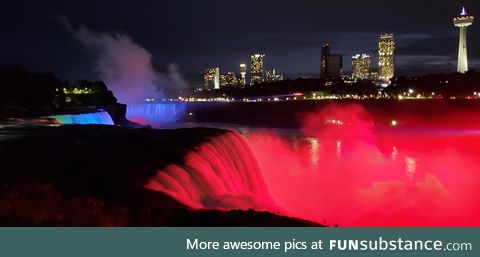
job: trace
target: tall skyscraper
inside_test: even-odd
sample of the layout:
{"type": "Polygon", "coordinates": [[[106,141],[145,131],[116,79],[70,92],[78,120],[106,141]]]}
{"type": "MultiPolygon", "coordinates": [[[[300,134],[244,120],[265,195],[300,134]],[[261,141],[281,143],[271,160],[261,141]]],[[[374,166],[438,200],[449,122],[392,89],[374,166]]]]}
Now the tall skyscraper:
{"type": "Polygon", "coordinates": [[[206,71],[205,76],[204,74],[205,87],[207,90],[216,89],[220,89],[220,71],[219,67],[214,67],[216,68],[208,68],[206,71]]]}
{"type": "Polygon", "coordinates": [[[353,70],[352,74],[352,78],[362,79],[369,79],[370,71],[371,60],[369,55],[365,54],[358,54],[352,57],[352,66],[353,70]]]}
{"type": "Polygon", "coordinates": [[[322,78],[329,79],[327,78],[332,78],[341,77],[343,64],[342,56],[338,54],[331,54],[331,50],[329,45],[325,44],[322,49],[321,59],[320,64],[321,62],[320,77],[322,78]]]}
{"type": "Polygon", "coordinates": [[[264,72],[263,68],[264,64],[264,59],[265,55],[263,54],[256,54],[251,56],[251,84],[262,83],[264,80],[264,76],[263,72],[264,72]]]}
{"type": "Polygon", "coordinates": [[[327,64],[328,60],[328,56],[330,56],[330,51],[331,53],[330,46],[327,44],[326,44],[322,47],[321,58],[321,64],[320,77],[322,78],[326,78],[328,73],[328,69],[327,64]]]}
{"type": "Polygon", "coordinates": [[[395,53],[394,55],[395,47],[395,43],[394,39],[393,34],[381,34],[379,42],[379,79],[387,82],[395,76],[395,53]]]}
{"type": "Polygon", "coordinates": [[[458,64],[457,71],[460,73],[464,73],[468,71],[468,67],[467,44],[467,27],[473,24],[474,18],[473,16],[469,16],[466,11],[464,7],[463,7],[462,11],[459,17],[454,18],[454,25],[460,29],[459,42],[458,60],[458,64]]]}
{"type": "Polygon", "coordinates": [[[244,87],[246,84],[246,79],[247,69],[247,65],[245,64],[240,64],[240,71],[241,79],[241,83],[244,87]]]}

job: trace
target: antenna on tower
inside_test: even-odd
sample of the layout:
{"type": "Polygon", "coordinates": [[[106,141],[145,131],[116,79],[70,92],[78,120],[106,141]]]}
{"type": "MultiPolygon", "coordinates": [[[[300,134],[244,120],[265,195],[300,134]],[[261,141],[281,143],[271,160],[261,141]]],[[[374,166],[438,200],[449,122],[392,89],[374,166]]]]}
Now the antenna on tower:
{"type": "Polygon", "coordinates": [[[467,16],[467,13],[465,7],[462,8],[461,16],[467,16]]]}

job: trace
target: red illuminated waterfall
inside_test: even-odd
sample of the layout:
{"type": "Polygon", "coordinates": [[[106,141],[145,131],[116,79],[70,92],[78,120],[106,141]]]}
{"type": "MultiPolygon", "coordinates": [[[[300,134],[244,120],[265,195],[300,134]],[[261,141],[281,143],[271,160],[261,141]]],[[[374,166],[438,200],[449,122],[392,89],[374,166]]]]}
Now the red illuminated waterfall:
{"type": "Polygon", "coordinates": [[[258,165],[249,147],[241,135],[236,132],[228,132],[198,147],[187,154],[182,165],[170,165],[157,173],[157,175],[145,186],[150,189],[163,192],[171,196],[180,202],[194,209],[212,208],[217,209],[250,209],[272,211],[279,210],[275,206],[264,181],[258,165]]]}
{"type": "Polygon", "coordinates": [[[281,214],[306,219],[328,225],[353,226],[480,226],[480,200],[480,114],[472,112],[450,112],[441,117],[425,118],[406,113],[399,113],[394,116],[382,116],[369,112],[359,105],[332,105],[305,115],[298,135],[286,135],[274,130],[255,131],[243,136],[235,132],[227,132],[192,150],[186,155],[182,164],[168,166],[162,170],[148,183],[147,188],[163,192],[194,209],[249,209],[273,211],[281,210],[281,214]]]}

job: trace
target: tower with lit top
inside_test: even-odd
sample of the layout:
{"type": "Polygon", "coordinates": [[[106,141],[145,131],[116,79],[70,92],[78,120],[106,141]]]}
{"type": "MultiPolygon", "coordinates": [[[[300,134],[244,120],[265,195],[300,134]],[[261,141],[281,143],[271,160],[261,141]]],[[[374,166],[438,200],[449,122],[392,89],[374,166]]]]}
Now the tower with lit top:
{"type": "Polygon", "coordinates": [[[241,82],[242,86],[245,86],[246,84],[246,79],[247,69],[247,65],[242,63],[241,65],[240,63],[240,68],[241,82]]]}
{"type": "Polygon", "coordinates": [[[473,16],[469,16],[466,11],[464,6],[460,15],[454,19],[454,25],[460,29],[459,41],[458,62],[458,66],[457,71],[460,73],[465,73],[468,71],[468,67],[467,44],[467,27],[473,24],[474,18],[473,16]]]}

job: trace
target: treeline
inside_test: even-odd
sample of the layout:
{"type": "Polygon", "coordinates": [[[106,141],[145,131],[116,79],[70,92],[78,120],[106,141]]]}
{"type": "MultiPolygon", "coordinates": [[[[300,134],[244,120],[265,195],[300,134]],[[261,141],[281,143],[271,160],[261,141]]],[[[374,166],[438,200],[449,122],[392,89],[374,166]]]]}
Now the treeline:
{"type": "Polygon", "coordinates": [[[457,73],[449,74],[431,74],[422,76],[410,77],[400,77],[393,81],[392,85],[388,87],[385,91],[388,94],[394,96],[400,95],[412,89],[414,90],[414,94],[419,94],[427,96],[432,95],[433,92],[435,96],[450,97],[473,97],[474,92],[480,92],[480,72],[472,70],[464,74],[457,73]]]}
{"type": "Polygon", "coordinates": [[[9,68],[7,69],[0,69],[0,110],[3,112],[26,112],[35,110],[37,112],[45,112],[52,111],[55,93],[57,88],[61,88],[62,84],[61,80],[52,74],[51,73],[43,74],[33,74],[22,68],[9,68]]]}
{"type": "Polygon", "coordinates": [[[97,108],[108,108],[108,106],[115,105],[117,101],[112,92],[108,89],[106,84],[101,81],[95,81],[93,82],[85,80],[82,80],[72,84],[68,81],[63,82],[63,89],[59,90],[58,96],[59,100],[60,108],[66,108],[80,106],[93,106],[97,108]]]}
{"type": "Polygon", "coordinates": [[[42,74],[36,73],[32,73],[21,67],[14,68],[0,68],[0,115],[5,116],[27,116],[46,115],[64,112],[66,108],[81,108],[87,106],[94,106],[100,108],[107,108],[110,106],[116,105],[117,101],[111,92],[102,81],[91,82],[84,80],[74,83],[63,81],[51,73],[46,73],[42,74]],[[79,95],[70,95],[65,93],[75,88],[88,88],[91,94],[79,95]]]}

